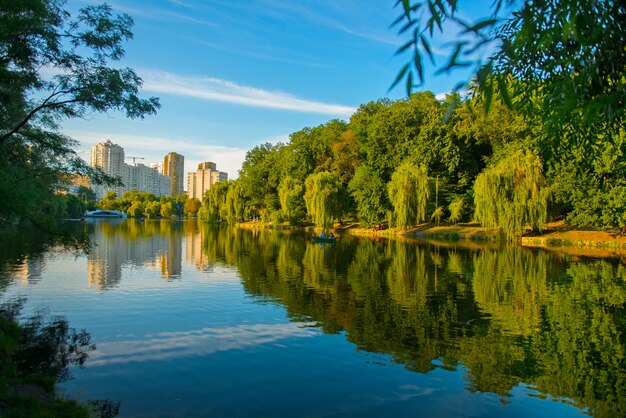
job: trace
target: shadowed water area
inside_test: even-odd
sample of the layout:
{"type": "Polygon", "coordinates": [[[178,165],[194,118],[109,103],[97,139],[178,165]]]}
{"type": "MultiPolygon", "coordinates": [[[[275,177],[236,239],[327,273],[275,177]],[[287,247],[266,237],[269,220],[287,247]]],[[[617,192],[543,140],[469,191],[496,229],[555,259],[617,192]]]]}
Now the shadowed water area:
{"type": "Polygon", "coordinates": [[[120,417],[281,416],[443,416],[465,417],[580,416],[612,417],[626,415],[626,285],[626,267],[617,260],[597,260],[507,246],[460,243],[437,244],[407,240],[378,240],[341,237],[335,245],[315,244],[304,233],[212,227],[189,222],[127,220],[77,223],[71,227],[89,235],[94,248],[87,254],[69,252],[58,247],[46,247],[39,239],[22,233],[4,255],[0,284],[4,300],[25,296],[24,315],[42,308],[66,318],[74,329],[86,328],[97,346],[82,369],[72,369],[73,379],[61,384],[66,394],[82,399],[108,399],[121,402],[120,417]]]}

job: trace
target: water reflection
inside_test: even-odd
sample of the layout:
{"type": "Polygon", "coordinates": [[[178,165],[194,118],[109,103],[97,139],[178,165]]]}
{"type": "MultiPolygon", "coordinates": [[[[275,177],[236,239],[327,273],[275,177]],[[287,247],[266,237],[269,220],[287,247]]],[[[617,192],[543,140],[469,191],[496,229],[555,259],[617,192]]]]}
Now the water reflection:
{"type": "Polygon", "coordinates": [[[521,383],[536,388],[539,394],[572,403],[598,417],[626,415],[626,340],[625,291],[626,267],[614,260],[585,260],[514,247],[473,249],[445,248],[408,242],[345,239],[333,248],[315,246],[300,235],[266,231],[257,232],[201,229],[192,231],[203,253],[192,256],[201,257],[204,268],[218,262],[238,267],[246,292],[281,302],[294,320],[315,321],[328,333],[345,332],[346,338],[360,349],[387,355],[410,370],[425,373],[437,368],[457,369],[462,365],[466,372],[467,391],[490,392],[506,397],[521,383]]]}
{"type": "Polygon", "coordinates": [[[162,277],[169,280],[181,277],[182,265],[182,230],[181,223],[167,220],[149,221],[142,222],[133,220],[129,220],[122,222],[114,222],[108,221],[90,221],[92,249],[87,257],[87,275],[90,285],[100,289],[106,289],[116,286],[122,280],[122,266],[141,267],[152,267],[160,269],[162,277]]]}
{"type": "MultiPolygon", "coordinates": [[[[414,242],[343,238],[334,247],[314,245],[304,234],[265,230],[253,231],[211,227],[190,222],[151,221],[141,222],[128,221],[117,224],[102,222],[87,225],[94,247],[87,257],[88,283],[101,290],[120,286],[126,266],[151,267],[167,279],[182,278],[183,263],[200,271],[212,271],[221,265],[236,269],[246,292],[258,303],[281,304],[293,322],[287,325],[246,325],[200,326],[180,332],[158,333],[134,340],[102,342],[94,356],[94,365],[179,358],[197,353],[244,348],[289,337],[311,337],[313,323],[323,332],[345,338],[360,350],[381,355],[413,372],[434,374],[445,369],[464,375],[465,392],[495,392],[505,403],[522,387],[532,387],[539,396],[569,402],[596,417],[626,416],[626,287],[626,267],[617,260],[592,260],[513,247],[480,246],[473,243],[445,246],[414,242]]],[[[35,254],[27,257],[12,277],[22,280],[39,280],[43,261],[35,254]]],[[[417,397],[430,394],[416,389],[417,397]]]]}

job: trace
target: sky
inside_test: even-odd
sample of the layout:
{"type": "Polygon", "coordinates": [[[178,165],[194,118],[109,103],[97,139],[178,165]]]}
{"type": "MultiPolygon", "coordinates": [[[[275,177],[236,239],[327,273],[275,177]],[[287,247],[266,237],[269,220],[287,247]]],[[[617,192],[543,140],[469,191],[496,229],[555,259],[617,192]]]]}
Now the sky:
{"type": "MultiPolygon", "coordinates": [[[[141,163],[162,162],[165,155],[172,151],[184,155],[186,172],[194,170],[201,161],[212,161],[232,179],[236,178],[247,151],[263,143],[287,142],[291,133],[336,119],[348,120],[359,105],[385,97],[400,99],[407,94],[402,84],[388,92],[398,71],[409,57],[393,55],[406,39],[389,26],[401,12],[401,7],[394,7],[395,0],[149,0],[115,0],[108,2],[116,12],[129,14],[134,20],[134,39],[125,43],[126,55],[115,66],[132,67],[143,80],[142,97],[158,96],[162,106],[158,113],[142,119],[127,119],[122,113],[93,114],[83,119],[66,120],[62,126],[63,132],[80,142],[79,155],[89,162],[91,146],[109,140],[123,147],[127,157],[142,157],[141,163]]],[[[467,80],[468,73],[458,72],[435,77],[427,72],[427,81],[420,89],[440,94],[449,93],[459,80],[467,80]]],[[[445,64],[444,48],[456,35],[449,30],[434,50],[439,63],[445,64]]],[[[100,2],[88,0],[69,0],[66,7],[73,13],[86,5],[100,2]]],[[[476,17],[488,1],[475,1],[479,8],[469,9],[476,17]]]]}

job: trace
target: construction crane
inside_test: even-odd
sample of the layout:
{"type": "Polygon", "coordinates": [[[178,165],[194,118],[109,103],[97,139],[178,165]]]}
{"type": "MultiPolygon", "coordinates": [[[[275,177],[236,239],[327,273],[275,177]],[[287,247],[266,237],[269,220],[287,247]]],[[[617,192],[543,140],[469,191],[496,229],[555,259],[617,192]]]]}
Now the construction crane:
{"type": "Polygon", "coordinates": [[[142,157],[128,156],[124,158],[129,159],[131,159],[131,157],[133,161],[133,165],[136,165],[135,161],[138,159],[140,159],[144,160],[146,159],[142,157]]]}

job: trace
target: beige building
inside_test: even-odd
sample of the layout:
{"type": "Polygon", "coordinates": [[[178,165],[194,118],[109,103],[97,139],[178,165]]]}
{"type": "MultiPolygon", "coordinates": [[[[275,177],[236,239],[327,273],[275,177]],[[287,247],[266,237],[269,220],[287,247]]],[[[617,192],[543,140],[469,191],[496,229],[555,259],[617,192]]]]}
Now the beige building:
{"type": "MultiPolygon", "coordinates": [[[[107,174],[114,177],[119,177],[124,185],[128,183],[128,166],[124,161],[124,151],[122,147],[107,140],[106,142],[97,144],[92,147],[91,154],[91,166],[99,168],[107,174]]],[[[121,196],[126,189],[124,186],[110,187],[94,184],[92,188],[98,200],[102,199],[109,191],[115,191],[118,196],[121,196]]]]}
{"type": "Polygon", "coordinates": [[[167,176],[160,174],[156,168],[150,167],[140,163],[138,163],[133,166],[129,166],[129,180],[127,189],[153,193],[157,196],[169,196],[171,187],[171,179],[167,176]]]}
{"type": "Polygon", "coordinates": [[[219,182],[228,181],[228,174],[225,172],[218,171],[214,162],[203,162],[198,165],[197,171],[188,173],[187,189],[189,198],[196,198],[202,201],[203,194],[210,189],[212,185],[219,182]]]}
{"type": "Polygon", "coordinates": [[[174,152],[169,152],[164,158],[162,173],[170,178],[171,182],[170,196],[178,196],[184,192],[184,156],[181,155],[174,152]]]}
{"type": "Polygon", "coordinates": [[[121,179],[123,186],[111,187],[93,184],[92,188],[98,200],[102,199],[110,191],[114,191],[120,198],[127,191],[135,190],[152,193],[158,196],[166,196],[170,195],[171,189],[171,181],[170,177],[160,174],[157,168],[153,168],[140,163],[129,165],[124,162],[124,148],[107,140],[106,142],[94,145],[91,151],[91,165],[99,168],[107,174],[121,179]]]}

